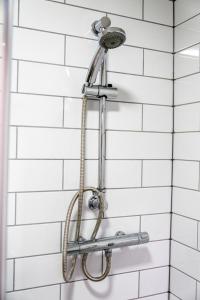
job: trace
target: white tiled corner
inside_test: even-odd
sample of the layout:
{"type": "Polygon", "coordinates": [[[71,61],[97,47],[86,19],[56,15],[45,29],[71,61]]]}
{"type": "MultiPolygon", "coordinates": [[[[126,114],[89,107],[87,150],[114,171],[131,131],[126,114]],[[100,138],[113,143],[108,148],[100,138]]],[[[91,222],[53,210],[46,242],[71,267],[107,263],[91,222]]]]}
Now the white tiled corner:
{"type": "Polygon", "coordinates": [[[176,186],[187,188],[196,189],[196,191],[199,187],[199,175],[200,169],[199,162],[191,161],[176,161],[175,159],[174,163],[173,172],[174,172],[173,177],[173,182],[175,186],[176,186]]]}
{"type": "Polygon", "coordinates": [[[145,0],[144,3],[144,19],[150,21],[168,25],[172,26],[173,24],[173,5],[170,1],[160,0],[159,1],[155,0],[145,0]]]}
{"type": "Polygon", "coordinates": [[[200,103],[193,103],[195,104],[191,104],[180,106],[175,107],[175,111],[174,109],[175,115],[175,124],[174,124],[176,133],[177,132],[186,131],[199,131],[200,129],[200,103]]]}
{"type": "Polygon", "coordinates": [[[140,272],[140,297],[142,296],[146,296],[155,294],[167,292],[169,290],[168,289],[169,267],[165,267],[163,268],[159,268],[148,270],[147,270],[140,272]]]}
{"type": "Polygon", "coordinates": [[[156,215],[152,215],[142,216],[141,219],[141,231],[145,231],[149,233],[150,240],[152,241],[154,240],[169,239],[170,235],[170,214],[158,214],[156,215]]]}
{"type": "Polygon", "coordinates": [[[186,300],[195,300],[196,298],[196,281],[190,277],[183,273],[173,268],[171,268],[171,279],[170,283],[171,287],[171,292],[181,299],[186,300]]]}
{"type": "Polygon", "coordinates": [[[56,34],[38,31],[31,30],[23,28],[19,28],[15,27],[13,34],[13,58],[34,61],[52,63],[60,64],[64,64],[64,36],[56,34]]]}
{"type": "Polygon", "coordinates": [[[192,247],[195,248],[197,248],[197,221],[184,217],[177,215],[173,214],[172,223],[172,238],[177,241],[192,247]]]}
{"type": "Polygon", "coordinates": [[[50,224],[29,225],[17,226],[12,226],[8,227],[7,236],[7,256],[8,258],[29,256],[45,254],[51,253],[55,253],[60,251],[60,243],[61,225],[58,223],[54,223],[50,224]]]}
{"type": "Polygon", "coordinates": [[[16,291],[9,293],[7,293],[6,298],[6,300],[37,300],[41,299],[46,300],[59,300],[60,298],[60,286],[58,285],[54,285],[52,286],[44,287],[32,289],[29,289],[21,291],[16,291]]]}
{"type": "Polygon", "coordinates": [[[31,191],[54,190],[58,190],[62,188],[62,161],[46,160],[11,160],[9,164],[9,189],[8,187],[9,192],[22,191],[31,191]]]}
{"type": "MultiPolygon", "coordinates": [[[[147,50],[145,48],[144,53],[144,75],[151,76],[160,77],[170,79],[174,78],[173,77],[173,55],[169,53],[147,50]]],[[[152,1],[146,0],[150,3],[152,1]]],[[[158,2],[156,2],[157,6],[158,2]]],[[[165,0],[164,1],[167,3],[165,0]]]]}
{"type": "Polygon", "coordinates": [[[171,184],[171,161],[169,160],[144,160],[142,170],[143,170],[142,175],[142,186],[170,186],[171,184]]]}
{"type": "Polygon", "coordinates": [[[143,105],[143,129],[144,131],[171,132],[172,128],[173,112],[172,108],[170,107],[159,106],[149,105],[143,105]]]}

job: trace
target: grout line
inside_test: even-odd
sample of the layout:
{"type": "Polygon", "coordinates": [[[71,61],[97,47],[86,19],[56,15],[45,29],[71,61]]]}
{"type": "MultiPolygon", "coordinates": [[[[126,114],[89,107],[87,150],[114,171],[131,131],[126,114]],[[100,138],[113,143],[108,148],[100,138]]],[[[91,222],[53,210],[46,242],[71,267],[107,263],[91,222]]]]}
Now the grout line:
{"type": "MultiPolygon", "coordinates": [[[[182,300],[184,299],[179,298],[177,295],[171,292],[169,293],[177,298],[177,299],[182,300]]],[[[171,299],[169,297],[169,300],[171,299]]],[[[169,296],[170,297],[170,294],[169,296]]]]}
{"type": "Polygon", "coordinates": [[[17,23],[19,27],[20,21],[20,3],[21,5],[20,0],[18,0],[18,18],[17,23]]]}
{"type": "Polygon", "coordinates": [[[173,214],[184,218],[188,218],[187,219],[199,222],[200,220],[187,216],[181,214],[176,212],[173,212],[173,214]]]}
{"type": "Polygon", "coordinates": [[[200,281],[199,281],[195,278],[183,271],[177,267],[176,267],[172,265],[171,268],[176,269],[174,270],[178,271],[188,277],[198,282],[199,284],[200,281]]]}
{"type": "Polygon", "coordinates": [[[174,53],[174,55],[179,53],[183,51],[198,45],[200,44],[200,42],[198,42],[193,44],[189,46],[188,46],[176,51],[174,49],[173,55],[174,53]]]}
{"type": "Polygon", "coordinates": [[[173,237],[173,241],[181,245],[190,249],[199,253],[200,251],[198,248],[195,248],[191,246],[179,241],[174,238],[173,237]]]}
{"type": "Polygon", "coordinates": [[[174,26],[174,28],[175,28],[193,19],[200,15],[200,13],[197,13],[197,14],[179,23],[174,26]]]}
{"type": "MultiPolygon", "coordinates": [[[[147,299],[148,300],[150,298],[155,296],[156,298],[157,299],[158,299],[157,296],[162,295],[160,296],[168,294],[167,290],[166,292],[160,292],[155,294],[151,294],[144,296],[141,297],[143,298],[139,297],[141,298],[132,298],[127,300],[141,300],[139,299],[143,300],[142,299],[147,299]]],[[[180,300],[182,300],[181,298],[180,300]]]]}
{"type": "Polygon", "coordinates": [[[142,19],[144,22],[144,4],[145,6],[144,0],[142,0],[142,19]]]}

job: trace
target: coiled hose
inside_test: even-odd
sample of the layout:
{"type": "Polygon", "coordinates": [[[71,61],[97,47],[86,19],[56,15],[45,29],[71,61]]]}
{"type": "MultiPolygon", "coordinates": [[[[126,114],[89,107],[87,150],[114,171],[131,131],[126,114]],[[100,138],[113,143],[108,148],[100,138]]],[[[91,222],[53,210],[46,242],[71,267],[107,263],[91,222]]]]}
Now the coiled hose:
{"type": "MultiPolygon", "coordinates": [[[[77,255],[72,256],[70,269],[68,266],[68,259],[67,255],[69,242],[69,232],[71,219],[74,207],[74,206],[78,200],[78,212],[76,224],[75,235],[75,241],[78,243],[80,240],[81,223],[84,197],[84,193],[90,191],[95,194],[99,197],[99,210],[97,220],[94,228],[90,238],[91,240],[95,239],[99,229],[104,213],[104,200],[100,191],[96,188],[92,187],[84,188],[85,174],[85,129],[86,125],[87,105],[87,97],[83,95],[82,104],[81,131],[81,140],[80,163],[80,185],[79,190],[74,196],[71,201],[67,212],[65,224],[63,243],[62,260],[62,267],[63,277],[66,282],[69,282],[71,279],[75,269],[77,259],[77,255]]],[[[111,265],[111,255],[109,252],[105,252],[106,262],[106,266],[105,271],[101,275],[96,277],[90,274],[87,268],[88,253],[82,255],[82,268],[83,272],[88,279],[92,281],[100,281],[106,278],[110,271],[111,265]]]]}

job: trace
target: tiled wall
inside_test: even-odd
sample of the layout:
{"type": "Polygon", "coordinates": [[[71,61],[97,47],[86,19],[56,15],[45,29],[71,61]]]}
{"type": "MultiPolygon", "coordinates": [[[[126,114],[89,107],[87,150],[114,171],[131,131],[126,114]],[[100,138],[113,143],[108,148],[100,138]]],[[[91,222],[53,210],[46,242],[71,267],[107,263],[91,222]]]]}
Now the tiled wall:
{"type": "Polygon", "coordinates": [[[199,133],[200,129],[200,91],[199,87],[200,83],[200,75],[199,54],[200,38],[199,34],[200,20],[199,15],[200,9],[200,5],[199,1],[176,0],[175,5],[175,97],[174,128],[175,132],[174,145],[174,182],[173,205],[172,237],[171,270],[171,291],[173,300],[179,299],[184,300],[200,300],[200,230],[200,212],[200,137],[199,133]]]}
{"type": "MultiPolygon", "coordinates": [[[[98,299],[121,300],[139,299],[156,300],[168,300],[170,215],[171,209],[171,177],[172,139],[173,65],[172,49],[173,43],[172,2],[165,0],[102,0],[72,1],[20,0],[17,6],[14,27],[13,54],[13,70],[10,126],[11,132],[10,155],[9,190],[8,263],[7,300],[78,300],[82,299],[93,300],[98,299]],[[81,89],[92,56],[98,44],[90,32],[91,23],[104,15],[108,13],[113,25],[126,29],[127,37],[126,45],[109,53],[108,70],[108,81],[119,89],[118,101],[107,103],[106,195],[108,206],[100,235],[107,236],[121,229],[127,233],[145,230],[149,231],[151,242],[147,245],[113,252],[111,276],[101,283],[92,283],[84,280],[82,273],[77,270],[73,283],[65,284],[62,279],[61,266],[62,235],[66,210],[73,195],[78,187],[80,139],[81,89]]],[[[87,128],[87,173],[86,184],[97,185],[98,101],[90,101],[89,106],[87,128]]],[[[84,234],[88,238],[92,227],[94,215],[87,211],[84,234]]],[[[101,257],[91,256],[90,267],[94,272],[101,269],[101,257]]]]}

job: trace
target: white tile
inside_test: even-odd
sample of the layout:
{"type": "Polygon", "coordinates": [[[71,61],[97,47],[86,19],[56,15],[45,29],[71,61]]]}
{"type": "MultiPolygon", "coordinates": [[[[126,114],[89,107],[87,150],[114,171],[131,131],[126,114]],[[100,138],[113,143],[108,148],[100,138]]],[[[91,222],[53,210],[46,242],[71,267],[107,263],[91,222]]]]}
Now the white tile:
{"type": "Polygon", "coordinates": [[[19,224],[38,223],[49,222],[53,222],[64,221],[66,217],[67,209],[71,200],[75,193],[76,192],[65,192],[62,191],[58,192],[46,192],[26,193],[22,193],[17,195],[17,208],[16,223],[19,224]]]}
{"type": "Polygon", "coordinates": [[[172,28],[151,23],[126,18],[112,15],[110,17],[112,21],[112,26],[119,26],[125,30],[127,37],[126,44],[140,47],[167,51],[172,52],[172,28]]]}
{"type": "Polygon", "coordinates": [[[19,15],[18,17],[19,11],[19,0],[15,0],[13,4],[13,25],[19,25],[18,23],[18,19],[19,15]]]}
{"type": "Polygon", "coordinates": [[[195,300],[196,298],[196,281],[190,277],[177,270],[173,268],[171,268],[171,280],[170,284],[171,288],[171,292],[176,295],[181,299],[186,300],[195,300]]]}
{"type": "Polygon", "coordinates": [[[175,4],[175,24],[178,24],[192,17],[200,12],[200,5],[199,1],[195,0],[190,0],[189,2],[186,0],[177,0],[175,4]]]}
{"type": "Polygon", "coordinates": [[[81,97],[81,92],[83,84],[85,81],[86,74],[86,70],[64,66],[50,65],[40,63],[22,62],[22,60],[19,64],[19,92],[28,93],[42,94],[56,96],[64,96],[81,97]]]}
{"type": "Polygon", "coordinates": [[[179,51],[187,47],[189,47],[200,42],[199,33],[199,29],[200,17],[199,15],[190,20],[176,27],[175,28],[175,51],[179,51]]]}
{"type": "Polygon", "coordinates": [[[151,242],[153,240],[169,239],[170,235],[170,214],[157,214],[159,215],[155,215],[143,216],[141,218],[141,231],[147,231],[149,234],[151,242]]]}
{"type": "Polygon", "coordinates": [[[176,78],[191,74],[199,71],[200,66],[199,63],[199,45],[195,46],[194,46],[185,50],[183,50],[175,54],[174,58],[175,68],[174,66],[175,78],[176,78]]]}
{"type": "Polygon", "coordinates": [[[14,28],[13,37],[13,52],[12,54],[13,58],[18,59],[28,60],[35,61],[39,61],[51,63],[64,64],[64,36],[56,34],[48,33],[20,28],[14,28]]]}
{"type": "Polygon", "coordinates": [[[141,185],[141,161],[127,160],[121,160],[123,161],[117,160],[107,160],[106,163],[105,180],[105,184],[106,188],[117,188],[136,187],[140,187],[141,185]]]}
{"type": "Polygon", "coordinates": [[[26,225],[22,226],[12,226],[8,227],[7,236],[7,257],[10,258],[37,255],[60,252],[60,241],[61,227],[59,223],[54,223],[52,224],[26,225]]]}
{"type": "Polygon", "coordinates": [[[173,241],[172,244],[172,251],[171,262],[172,266],[173,266],[177,268],[181,271],[198,280],[200,279],[199,264],[200,266],[200,252],[199,252],[188,247],[173,241]]]}
{"type": "Polygon", "coordinates": [[[170,186],[171,184],[171,161],[165,161],[157,160],[159,161],[154,160],[152,161],[143,161],[143,169],[142,182],[142,186],[170,186]]]}
{"type": "Polygon", "coordinates": [[[200,103],[196,103],[192,104],[187,104],[189,105],[175,107],[175,130],[176,132],[183,131],[199,131],[200,129],[200,103]]]}
{"type": "MultiPolygon", "coordinates": [[[[64,113],[64,126],[70,128],[70,127],[75,128],[81,128],[81,122],[82,104],[82,100],[78,99],[70,98],[66,98],[65,100],[64,113]]],[[[86,128],[98,129],[99,125],[99,101],[95,101],[91,100],[87,102],[87,111],[86,124],[86,128]]]]}
{"type": "MultiPolygon", "coordinates": [[[[61,158],[72,159],[80,159],[80,130],[62,129],[58,129],[50,128],[52,129],[44,128],[18,128],[18,158],[36,158],[57,159],[61,158]]],[[[86,158],[96,159],[98,155],[98,131],[91,130],[86,132],[86,158]]]]}
{"type": "Polygon", "coordinates": [[[132,102],[145,103],[153,104],[170,105],[172,104],[172,81],[163,79],[155,78],[150,78],[139,76],[130,75],[113,73],[108,73],[108,82],[111,82],[114,86],[118,88],[119,95],[117,99],[120,101],[132,102]]]}
{"type": "Polygon", "coordinates": [[[20,3],[20,26],[38,29],[54,32],[72,35],[95,38],[94,37],[90,30],[92,22],[100,18],[105,14],[101,13],[76,7],[70,6],[63,4],[49,1],[37,0],[30,0],[28,3],[26,0],[22,0],[20,3]],[[40,12],[38,15],[38,11],[40,12]]]}
{"type": "Polygon", "coordinates": [[[47,190],[57,190],[61,189],[62,185],[62,161],[38,160],[11,160],[9,166],[9,192],[20,191],[34,191],[34,190],[38,191],[47,190]]]}
{"type": "Polygon", "coordinates": [[[173,173],[174,171],[173,181],[175,186],[178,186],[187,188],[198,189],[199,183],[199,164],[198,162],[186,161],[176,161],[175,159],[174,164],[173,173]]]}
{"type": "Polygon", "coordinates": [[[14,93],[15,94],[11,94],[11,107],[10,124],[13,125],[39,126],[58,127],[62,126],[63,118],[63,99],[58,97],[43,96],[35,95],[18,94],[14,93]]]}
{"type": "Polygon", "coordinates": [[[130,130],[141,130],[142,124],[142,105],[138,104],[126,103],[107,101],[107,108],[106,123],[106,127],[107,129],[130,130]]]}
{"type": "Polygon", "coordinates": [[[171,107],[167,107],[150,105],[144,105],[143,108],[143,130],[145,131],[170,132],[172,131],[172,127],[173,111],[171,107]]]}
{"type": "Polygon", "coordinates": [[[103,0],[100,2],[97,0],[83,0],[85,1],[77,0],[66,0],[66,3],[85,7],[108,12],[112,13],[126,16],[134,18],[142,18],[142,2],[139,0],[125,0],[122,5],[121,1],[119,0],[103,0]]]}
{"type": "Polygon", "coordinates": [[[142,49],[126,46],[122,46],[122,47],[115,49],[111,50],[108,56],[108,71],[112,71],[125,73],[138,74],[142,74],[143,70],[143,51],[142,49]]]}
{"type": "Polygon", "coordinates": [[[175,188],[174,191],[173,208],[173,212],[199,220],[200,220],[199,209],[200,211],[200,196],[198,191],[194,191],[190,190],[175,188]]]}
{"type": "Polygon", "coordinates": [[[46,300],[59,300],[60,298],[60,286],[58,285],[53,285],[55,286],[50,286],[46,287],[31,289],[30,290],[18,291],[13,292],[6,295],[6,300],[41,300],[39,299],[46,300]]]}
{"type": "Polygon", "coordinates": [[[163,0],[156,1],[158,0],[145,0],[144,3],[144,19],[147,20],[164,24],[168,25],[173,26],[173,3],[163,0]]]}
{"type": "Polygon", "coordinates": [[[123,132],[107,131],[107,159],[167,159],[171,158],[171,134],[145,133],[127,132],[123,132]]]}
{"type": "Polygon", "coordinates": [[[18,84],[18,62],[16,60],[12,60],[11,63],[11,77],[10,81],[11,86],[10,88],[11,92],[17,92],[18,86],[17,88],[18,84]]]}
{"type": "Polygon", "coordinates": [[[62,285],[61,298],[62,300],[70,298],[74,300],[80,299],[80,295],[82,295],[83,299],[92,300],[96,300],[103,295],[103,299],[107,300],[116,299],[129,299],[136,298],[138,294],[138,272],[133,272],[135,273],[122,274],[114,276],[110,276],[106,278],[106,279],[102,281],[97,283],[89,281],[79,281],[69,284],[62,285]],[[73,296],[71,292],[73,288],[73,296]],[[123,290],[122,288],[123,285],[123,290]]]}
{"type": "Polygon", "coordinates": [[[17,150],[17,128],[15,127],[10,127],[9,130],[9,158],[11,159],[16,158],[17,150]]]}
{"type": "Polygon", "coordinates": [[[200,149],[200,136],[199,132],[195,133],[191,132],[193,133],[177,133],[175,134],[174,145],[174,158],[176,159],[195,160],[199,160],[200,156],[199,147],[200,149]]]}
{"type": "MultiPolygon", "coordinates": [[[[64,163],[64,189],[68,190],[73,189],[77,189],[79,188],[80,166],[80,161],[78,160],[66,160],[64,163]]],[[[87,160],[85,164],[85,185],[88,186],[97,186],[98,176],[98,161],[96,160],[87,160]]]]}
{"type": "Polygon", "coordinates": [[[14,261],[12,260],[7,260],[6,263],[6,270],[7,268],[6,273],[6,291],[12,291],[14,286],[14,281],[13,283],[14,277],[14,261]]]}
{"type": "Polygon", "coordinates": [[[169,269],[169,267],[163,267],[165,268],[160,268],[149,270],[142,271],[140,274],[140,297],[142,296],[146,296],[155,294],[167,292],[168,290],[169,269]]]}
{"type": "Polygon", "coordinates": [[[200,81],[200,74],[195,74],[188,77],[182,78],[175,81],[175,105],[188,103],[195,102],[199,101],[200,93],[199,87],[200,81]]]}
{"type": "Polygon", "coordinates": [[[141,188],[137,189],[129,189],[107,190],[106,195],[107,202],[109,203],[108,208],[106,212],[106,217],[127,216],[144,214],[165,213],[170,212],[170,205],[171,201],[170,188],[141,188]]]}
{"type": "Polygon", "coordinates": [[[144,50],[144,75],[151,76],[160,77],[170,79],[172,79],[173,75],[173,58],[172,54],[165,53],[154,51],[148,50],[144,50]]]}
{"type": "Polygon", "coordinates": [[[7,225],[14,225],[15,223],[15,209],[16,205],[15,200],[15,194],[13,193],[8,193],[7,198],[7,225]]]}
{"type": "Polygon", "coordinates": [[[169,241],[160,241],[158,242],[151,242],[143,245],[123,248],[124,249],[117,249],[113,251],[112,260],[112,266],[111,273],[114,274],[121,272],[128,272],[137,270],[141,270],[151,268],[155,268],[161,266],[168,266],[169,262],[169,241]]]}
{"type": "Polygon", "coordinates": [[[160,294],[152,296],[141,298],[139,299],[142,300],[168,300],[168,293],[162,293],[164,294],[160,294]]]}
{"type": "Polygon", "coordinates": [[[200,249],[200,223],[198,223],[198,249],[200,249]]]}
{"type": "Polygon", "coordinates": [[[192,220],[181,216],[175,215],[173,215],[172,222],[172,238],[177,241],[192,247],[195,248],[197,248],[197,221],[192,220]]]}
{"type": "Polygon", "coordinates": [[[63,282],[62,273],[62,261],[61,254],[56,254],[52,255],[39,256],[24,258],[16,259],[15,266],[15,289],[24,289],[38,286],[43,286],[63,282]]]}

